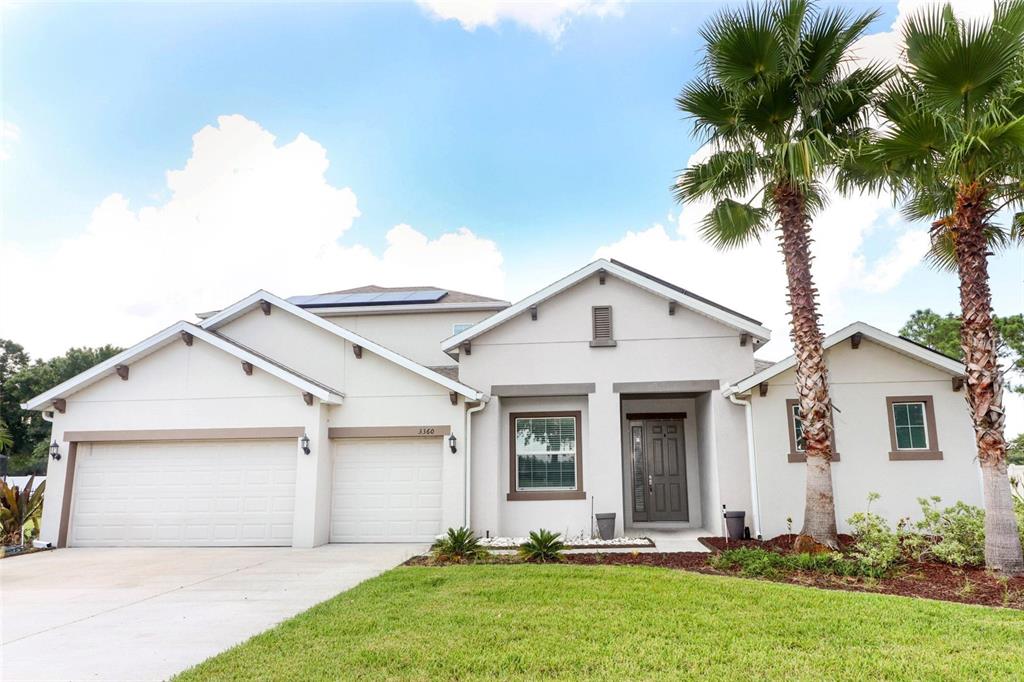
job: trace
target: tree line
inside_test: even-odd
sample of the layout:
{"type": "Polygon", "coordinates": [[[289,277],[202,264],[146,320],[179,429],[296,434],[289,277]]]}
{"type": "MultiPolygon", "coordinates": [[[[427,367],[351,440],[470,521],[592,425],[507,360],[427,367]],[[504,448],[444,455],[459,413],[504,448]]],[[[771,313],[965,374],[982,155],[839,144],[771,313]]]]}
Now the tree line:
{"type": "Polygon", "coordinates": [[[8,339],[0,339],[0,425],[7,437],[1,439],[3,446],[0,455],[0,473],[11,475],[44,475],[46,471],[48,448],[51,434],[50,424],[43,419],[41,412],[21,410],[21,403],[67,380],[124,350],[110,344],[95,348],[72,348],[64,354],[45,361],[40,359],[32,360],[22,345],[8,339]]]}

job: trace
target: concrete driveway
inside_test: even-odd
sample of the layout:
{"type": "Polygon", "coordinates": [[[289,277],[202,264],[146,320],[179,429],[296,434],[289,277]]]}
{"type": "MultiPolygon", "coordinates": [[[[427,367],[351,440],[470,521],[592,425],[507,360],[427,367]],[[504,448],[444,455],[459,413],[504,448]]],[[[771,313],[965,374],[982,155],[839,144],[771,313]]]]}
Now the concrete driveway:
{"type": "Polygon", "coordinates": [[[0,560],[0,677],[4,680],[162,680],[404,561],[427,548],[423,545],[329,545],[309,550],[285,548],[184,548],[64,549],[0,560]]]}

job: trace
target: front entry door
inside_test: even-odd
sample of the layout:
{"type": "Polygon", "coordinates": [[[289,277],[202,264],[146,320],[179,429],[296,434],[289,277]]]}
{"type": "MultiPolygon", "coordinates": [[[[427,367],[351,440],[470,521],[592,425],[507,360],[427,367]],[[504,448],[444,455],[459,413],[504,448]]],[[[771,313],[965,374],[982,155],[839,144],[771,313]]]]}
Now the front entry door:
{"type": "Polygon", "coordinates": [[[633,521],[688,521],[688,506],[683,421],[676,418],[654,419],[630,420],[630,442],[632,466],[633,521]]]}

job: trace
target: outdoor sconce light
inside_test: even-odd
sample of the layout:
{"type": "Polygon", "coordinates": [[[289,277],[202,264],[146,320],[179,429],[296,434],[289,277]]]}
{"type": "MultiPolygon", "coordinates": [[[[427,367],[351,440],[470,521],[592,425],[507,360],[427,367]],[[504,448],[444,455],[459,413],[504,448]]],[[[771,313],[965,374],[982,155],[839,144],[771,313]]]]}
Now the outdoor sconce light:
{"type": "Polygon", "coordinates": [[[49,449],[49,453],[51,457],[55,460],[59,461],[61,459],[61,455],[58,444],[55,439],[51,444],[49,449]]]}
{"type": "Polygon", "coordinates": [[[304,454],[309,455],[311,451],[309,446],[310,440],[307,434],[304,433],[303,437],[301,439],[301,447],[304,454]]]}
{"type": "Polygon", "coordinates": [[[448,439],[448,443],[451,453],[455,454],[457,450],[456,444],[457,444],[456,438],[454,434],[451,434],[448,439]]]}

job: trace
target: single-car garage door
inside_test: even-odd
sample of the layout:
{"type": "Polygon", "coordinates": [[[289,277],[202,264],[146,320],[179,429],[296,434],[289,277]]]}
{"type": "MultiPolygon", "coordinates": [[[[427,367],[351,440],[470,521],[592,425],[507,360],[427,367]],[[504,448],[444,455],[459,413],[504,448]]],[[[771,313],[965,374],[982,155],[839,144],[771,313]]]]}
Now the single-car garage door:
{"type": "Polygon", "coordinates": [[[291,545],[292,537],[296,465],[296,445],[293,439],[275,440],[96,443],[78,446],[69,546],[206,546],[291,545]]]}
{"type": "Polygon", "coordinates": [[[437,438],[347,438],[332,441],[334,464],[330,541],[335,542],[430,542],[441,531],[442,467],[442,441],[437,438]]]}

